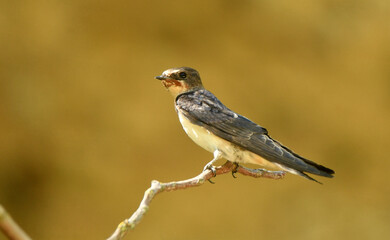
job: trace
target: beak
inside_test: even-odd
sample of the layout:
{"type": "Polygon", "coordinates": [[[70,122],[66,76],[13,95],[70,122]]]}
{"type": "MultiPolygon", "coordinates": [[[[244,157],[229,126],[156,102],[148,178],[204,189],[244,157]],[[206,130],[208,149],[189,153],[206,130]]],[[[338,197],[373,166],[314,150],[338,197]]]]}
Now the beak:
{"type": "Polygon", "coordinates": [[[164,80],[168,78],[166,76],[160,75],[161,76],[156,76],[155,79],[160,80],[164,80]]]}

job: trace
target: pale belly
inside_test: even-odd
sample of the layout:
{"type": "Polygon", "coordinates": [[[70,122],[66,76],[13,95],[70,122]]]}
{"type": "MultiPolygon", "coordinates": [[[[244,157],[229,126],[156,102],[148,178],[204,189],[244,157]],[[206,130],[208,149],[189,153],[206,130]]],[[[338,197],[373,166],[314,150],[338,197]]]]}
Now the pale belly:
{"type": "Polygon", "coordinates": [[[179,112],[179,119],[185,131],[190,138],[197,144],[209,152],[214,153],[214,151],[218,150],[222,153],[222,157],[230,161],[238,163],[248,163],[260,165],[260,166],[275,169],[281,169],[278,166],[268,161],[256,154],[241,148],[238,146],[215,135],[206,129],[200,126],[193,124],[185,117],[179,112]]]}

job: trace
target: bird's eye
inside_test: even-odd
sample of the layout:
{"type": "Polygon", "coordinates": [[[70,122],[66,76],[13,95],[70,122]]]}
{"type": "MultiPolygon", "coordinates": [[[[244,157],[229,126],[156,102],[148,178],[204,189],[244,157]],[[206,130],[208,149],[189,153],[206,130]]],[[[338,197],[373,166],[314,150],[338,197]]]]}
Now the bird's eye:
{"type": "Polygon", "coordinates": [[[180,72],[179,74],[180,78],[185,79],[187,75],[185,72],[180,72]]]}

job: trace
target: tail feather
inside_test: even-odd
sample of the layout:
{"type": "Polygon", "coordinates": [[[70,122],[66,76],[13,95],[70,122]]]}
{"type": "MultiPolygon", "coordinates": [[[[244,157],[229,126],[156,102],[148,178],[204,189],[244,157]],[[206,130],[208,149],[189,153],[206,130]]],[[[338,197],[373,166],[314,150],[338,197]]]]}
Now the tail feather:
{"type": "Polygon", "coordinates": [[[307,159],[297,154],[277,141],[271,138],[274,142],[275,142],[286,151],[293,155],[295,157],[301,160],[305,163],[309,165],[310,167],[309,169],[302,171],[298,170],[297,170],[283,166],[283,167],[287,169],[285,170],[291,172],[317,182],[321,183],[304,173],[304,171],[309,173],[325,177],[332,178],[335,176],[331,175],[336,173],[331,169],[307,159]],[[286,170],[288,169],[290,169],[290,170],[286,170]]]}
{"type": "Polygon", "coordinates": [[[317,183],[322,184],[322,182],[320,182],[317,180],[302,172],[299,172],[298,175],[299,175],[306,178],[307,179],[317,182],[317,183]]]}
{"type": "Polygon", "coordinates": [[[300,157],[304,162],[310,165],[315,167],[315,168],[319,170],[319,174],[316,175],[318,175],[330,178],[331,178],[335,177],[331,174],[335,174],[334,170],[333,170],[321,165],[307,159],[300,157]]]}
{"type": "MultiPolygon", "coordinates": [[[[277,165],[282,169],[293,174],[301,176],[307,179],[311,180],[320,184],[322,184],[322,182],[320,182],[317,180],[311,177],[305,173],[301,171],[287,167],[280,164],[275,164],[277,165]]],[[[334,176],[329,175],[332,177],[334,176]]]]}

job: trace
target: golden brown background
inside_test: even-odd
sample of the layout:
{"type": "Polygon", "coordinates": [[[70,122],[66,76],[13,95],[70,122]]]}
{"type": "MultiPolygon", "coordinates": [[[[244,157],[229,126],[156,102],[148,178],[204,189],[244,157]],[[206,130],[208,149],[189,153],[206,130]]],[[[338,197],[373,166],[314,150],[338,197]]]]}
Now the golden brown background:
{"type": "Polygon", "coordinates": [[[229,174],[216,177],[216,185],[207,184],[198,188],[159,195],[154,201],[148,214],[125,239],[390,239],[390,140],[390,19],[389,2],[384,0],[264,1],[59,1],[4,1],[0,1],[0,202],[34,239],[104,239],[112,233],[119,222],[132,214],[152,180],[169,181],[185,179],[197,175],[213,156],[191,142],[181,128],[173,107],[173,99],[154,77],[169,67],[190,66],[199,70],[206,87],[219,97],[230,108],[265,126],[273,137],[303,155],[335,170],[335,179],[316,178],[325,183],[320,185],[292,175],[283,180],[254,179],[240,175],[234,180],[229,174]]]}

